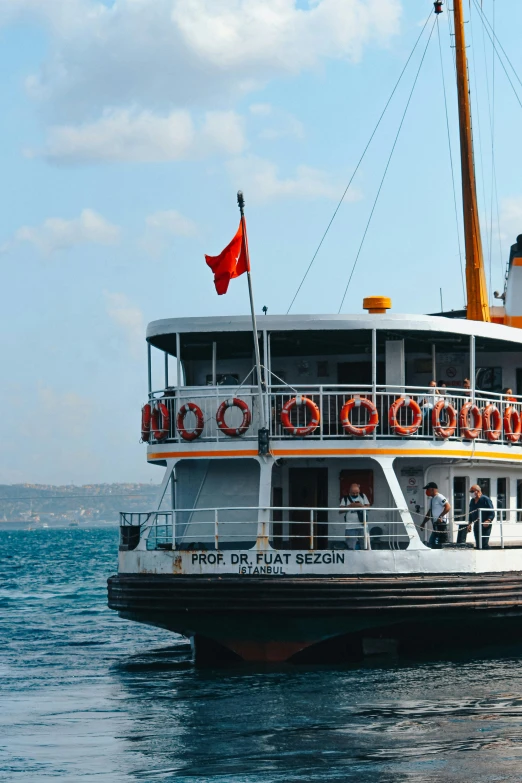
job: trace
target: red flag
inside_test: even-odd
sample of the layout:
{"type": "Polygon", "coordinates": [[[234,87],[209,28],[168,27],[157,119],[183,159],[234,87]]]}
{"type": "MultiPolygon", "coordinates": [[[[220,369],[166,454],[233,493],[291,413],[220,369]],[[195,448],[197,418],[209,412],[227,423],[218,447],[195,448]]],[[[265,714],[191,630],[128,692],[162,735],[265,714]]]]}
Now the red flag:
{"type": "Polygon", "coordinates": [[[239,276],[249,270],[248,257],[245,240],[243,233],[243,222],[241,220],[237,233],[227,247],[216,257],[205,255],[207,265],[211,268],[214,273],[214,282],[218,295],[226,294],[230,280],[239,276]]]}

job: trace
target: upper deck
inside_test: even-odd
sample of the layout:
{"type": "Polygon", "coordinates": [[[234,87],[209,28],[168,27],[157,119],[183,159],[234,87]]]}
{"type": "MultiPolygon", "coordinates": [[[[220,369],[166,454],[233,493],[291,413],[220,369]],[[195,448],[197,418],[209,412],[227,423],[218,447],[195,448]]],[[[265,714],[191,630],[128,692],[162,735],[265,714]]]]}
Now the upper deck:
{"type": "MultiPolygon", "coordinates": [[[[386,313],[381,315],[347,315],[262,316],[257,324],[261,355],[264,416],[274,455],[292,454],[319,455],[341,449],[342,454],[389,450],[392,440],[394,453],[412,453],[412,442],[443,456],[497,456],[506,459],[522,459],[521,443],[505,425],[506,408],[514,409],[511,425],[515,428],[522,411],[522,331],[508,326],[445,317],[386,313]],[[468,421],[459,416],[464,406],[471,402],[478,406],[483,422],[468,421]],[[441,399],[440,429],[434,426],[433,409],[441,399]],[[356,400],[347,420],[343,407],[349,399],[356,400]],[[365,427],[375,408],[374,427],[365,427]],[[451,426],[451,408],[456,412],[455,427],[451,426]],[[465,378],[470,380],[470,390],[464,389],[465,378]],[[405,403],[397,408],[394,403],[405,398],[405,403]],[[428,385],[436,380],[438,392],[428,385]],[[289,404],[288,418],[281,417],[289,404]],[[468,430],[478,430],[472,439],[468,430]],[[491,418],[483,417],[487,408],[491,418]]],[[[251,320],[246,316],[170,319],[152,322],[146,331],[149,348],[149,399],[153,406],[162,400],[171,415],[168,430],[156,439],[152,431],[149,438],[149,460],[163,460],[167,456],[251,456],[257,453],[258,433],[262,418],[256,378],[251,320]],[[240,436],[227,434],[215,417],[223,402],[237,397],[247,405],[252,418],[240,436]],[[201,432],[195,440],[186,440],[177,420],[179,411],[187,402],[195,403],[202,412],[201,432]]],[[[240,409],[226,408],[226,425],[233,430],[244,421],[240,409]]],[[[186,413],[184,425],[189,433],[197,423],[193,412],[186,413]]]]}

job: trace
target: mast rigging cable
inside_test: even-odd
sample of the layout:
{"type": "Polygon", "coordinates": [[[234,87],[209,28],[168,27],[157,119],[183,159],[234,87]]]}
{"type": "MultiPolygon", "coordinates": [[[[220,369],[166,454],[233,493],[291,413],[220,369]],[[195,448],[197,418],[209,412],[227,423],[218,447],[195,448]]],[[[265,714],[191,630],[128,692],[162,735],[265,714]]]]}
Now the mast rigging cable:
{"type": "Polygon", "coordinates": [[[334,220],[355,177],[370,145],[378,129],[392,99],[400,83],[408,65],[416,49],[430,19],[432,15],[431,10],[430,12],[398,78],[366,145],[360,157],[349,181],[340,199],[328,224],[301,281],[287,310],[287,314],[289,313],[321,248],[323,243],[334,220]]]}
{"type": "Polygon", "coordinates": [[[358,261],[377,203],[398,141],[406,116],[420,73],[433,33],[437,18],[435,18],[414,80],[398,130],[379,186],[363,235],[347,284],[338,310],[338,314],[340,313],[358,261]]]}

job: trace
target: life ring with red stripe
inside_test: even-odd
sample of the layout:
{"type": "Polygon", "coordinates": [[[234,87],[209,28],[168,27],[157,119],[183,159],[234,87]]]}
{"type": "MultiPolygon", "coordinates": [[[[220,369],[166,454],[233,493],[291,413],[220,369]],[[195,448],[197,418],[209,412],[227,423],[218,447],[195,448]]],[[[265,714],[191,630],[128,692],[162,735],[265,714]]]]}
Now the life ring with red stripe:
{"type": "Polygon", "coordinates": [[[281,421],[284,429],[288,431],[294,436],[306,436],[312,434],[316,429],[320,422],[320,412],[318,406],[309,398],[305,396],[297,396],[287,401],[281,411],[281,421]],[[310,423],[306,426],[296,427],[291,423],[290,416],[291,412],[294,407],[298,407],[304,405],[309,412],[311,417],[310,423]]]}
{"type": "Polygon", "coordinates": [[[513,406],[507,406],[504,411],[503,422],[505,436],[508,441],[514,443],[519,441],[522,433],[522,419],[520,414],[513,406]]]}
{"type": "Polygon", "coordinates": [[[348,434],[360,437],[372,434],[376,428],[379,422],[379,418],[376,406],[371,399],[363,398],[357,396],[346,402],[342,408],[340,415],[341,423],[344,431],[348,434]],[[350,412],[355,408],[361,407],[369,412],[369,421],[364,425],[355,425],[350,422],[350,412]]]}
{"type": "Polygon", "coordinates": [[[403,436],[407,436],[415,434],[418,430],[422,421],[422,413],[420,407],[417,402],[410,397],[406,396],[396,399],[390,407],[389,412],[389,425],[396,435],[403,436]],[[414,419],[412,424],[407,426],[399,424],[397,417],[398,412],[402,407],[406,407],[412,410],[414,419]]]}
{"type": "Polygon", "coordinates": [[[480,410],[477,405],[470,401],[464,404],[461,409],[459,416],[459,420],[460,432],[463,438],[471,440],[475,440],[480,436],[482,428],[482,415],[480,410]],[[473,423],[470,422],[470,416],[472,417],[473,423]]]}
{"type": "Polygon", "coordinates": [[[183,440],[188,441],[196,440],[202,434],[204,426],[204,419],[202,411],[196,403],[188,402],[179,409],[176,420],[176,426],[179,433],[183,440]],[[196,416],[196,426],[190,431],[185,428],[185,417],[190,411],[196,416]]]}
{"type": "Polygon", "coordinates": [[[490,402],[485,408],[483,412],[483,425],[485,434],[488,441],[496,441],[500,439],[502,432],[502,419],[501,414],[497,407],[490,402]]]}
{"type": "Polygon", "coordinates": [[[454,407],[446,400],[440,400],[434,404],[432,412],[432,423],[434,432],[437,437],[444,439],[448,439],[455,435],[457,424],[457,413],[454,407]],[[448,419],[447,427],[443,427],[440,420],[441,414],[444,409],[448,419]]]}
{"type": "Polygon", "coordinates": [[[151,414],[151,427],[152,433],[156,441],[161,441],[166,439],[170,432],[170,413],[167,407],[163,402],[157,401],[155,406],[151,414]]]}
{"type": "Polygon", "coordinates": [[[246,402],[238,398],[231,398],[222,402],[219,407],[216,416],[216,421],[219,428],[224,434],[230,437],[237,437],[243,435],[248,429],[251,423],[251,412],[246,402]],[[236,407],[241,410],[243,414],[243,418],[239,427],[235,428],[229,427],[225,421],[225,415],[227,408],[236,407]]]}
{"type": "Polygon", "coordinates": [[[143,442],[148,442],[150,438],[151,426],[151,407],[149,402],[142,407],[141,414],[141,438],[143,442]]]}

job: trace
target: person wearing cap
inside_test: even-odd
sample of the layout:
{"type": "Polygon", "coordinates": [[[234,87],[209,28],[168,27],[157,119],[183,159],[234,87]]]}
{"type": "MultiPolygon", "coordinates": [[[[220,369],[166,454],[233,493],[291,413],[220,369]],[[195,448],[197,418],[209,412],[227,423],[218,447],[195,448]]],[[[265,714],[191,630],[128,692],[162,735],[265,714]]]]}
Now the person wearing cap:
{"type": "Polygon", "coordinates": [[[427,513],[421,525],[422,530],[425,526],[427,522],[431,517],[433,528],[428,545],[431,548],[441,548],[443,543],[447,542],[448,518],[448,514],[451,507],[446,497],[439,492],[438,485],[434,482],[430,482],[423,488],[430,499],[430,505],[427,513]]]}
{"type": "Polygon", "coordinates": [[[474,535],[477,549],[489,549],[489,539],[491,534],[493,521],[495,517],[493,504],[490,498],[482,493],[480,486],[476,484],[470,487],[470,491],[471,497],[469,507],[469,530],[473,524],[474,535]],[[481,531],[478,529],[481,522],[481,531]]]}

